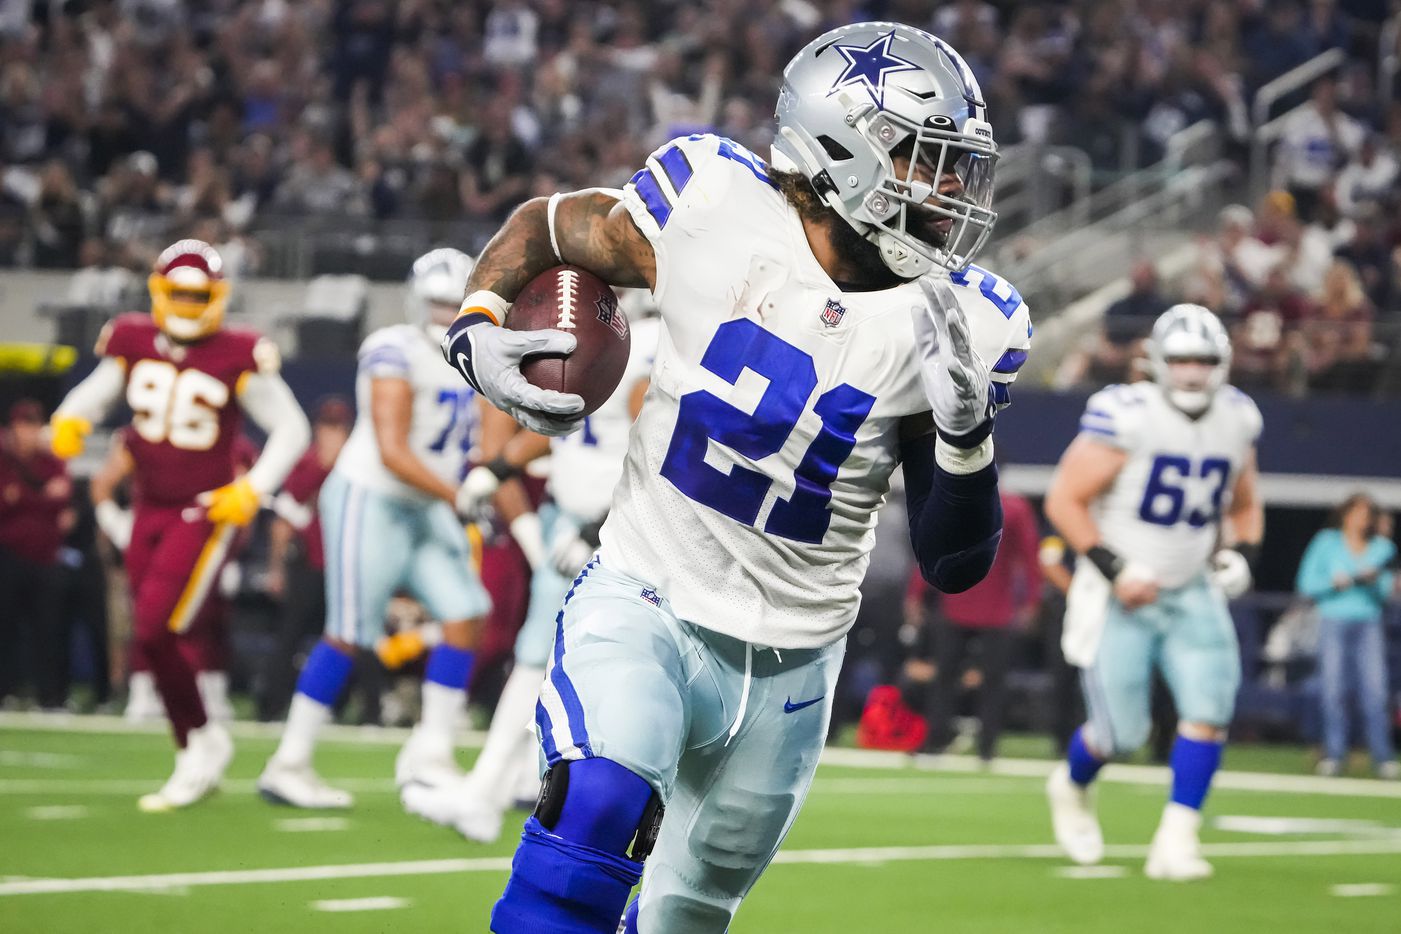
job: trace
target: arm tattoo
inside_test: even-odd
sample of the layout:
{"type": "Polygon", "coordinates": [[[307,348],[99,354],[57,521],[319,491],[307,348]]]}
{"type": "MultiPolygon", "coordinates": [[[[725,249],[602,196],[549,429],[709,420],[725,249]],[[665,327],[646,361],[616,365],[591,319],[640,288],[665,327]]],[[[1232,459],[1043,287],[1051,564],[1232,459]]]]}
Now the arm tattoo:
{"type": "MultiPolygon", "coordinates": [[[[649,288],[655,275],[655,260],[651,246],[636,228],[624,207],[612,196],[595,190],[571,194],[560,200],[556,215],[556,236],[565,261],[590,270],[612,285],[649,288]]],[[[532,278],[558,264],[550,243],[547,215],[547,198],[534,198],[515,211],[482,252],[467,283],[466,294],[485,288],[511,301],[532,278]]]]}

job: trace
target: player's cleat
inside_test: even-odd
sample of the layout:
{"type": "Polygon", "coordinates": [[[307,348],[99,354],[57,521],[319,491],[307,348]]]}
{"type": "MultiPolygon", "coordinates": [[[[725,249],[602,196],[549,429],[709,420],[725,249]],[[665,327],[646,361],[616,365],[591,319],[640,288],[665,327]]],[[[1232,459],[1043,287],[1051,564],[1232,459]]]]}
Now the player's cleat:
{"type": "Polygon", "coordinates": [[[1102,833],[1095,812],[1092,789],[1078,785],[1071,780],[1068,765],[1061,761],[1051,773],[1046,784],[1046,792],[1051,811],[1054,833],[1057,843],[1071,860],[1080,865],[1091,865],[1099,863],[1105,854],[1102,833]]]}
{"type": "Polygon", "coordinates": [[[1145,874],[1153,880],[1189,881],[1207,878],[1213,874],[1213,868],[1202,856],[1198,833],[1201,821],[1200,811],[1170,801],[1166,806],[1159,826],[1153,840],[1145,867],[1145,874]]]}
{"type": "Polygon", "coordinates": [[[437,824],[455,829],[467,839],[479,843],[494,843],[501,835],[503,820],[502,813],[486,804],[473,786],[470,776],[456,782],[435,787],[415,783],[404,786],[401,793],[401,801],[406,811],[437,824]]]}
{"type": "Polygon", "coordinates": [[[431,739],[420,726],[414,730],[396,758],[395,769],[395,781],[401,790],[411,783],[433,788],[455,785],[463,780],[464,774],[453,757],[451,748],[442,746],[431,739]]]}
{"type": "Polygon", "coordinates": [[[308,809],[347,809],[353,805],[353,797],[350,792],[329,786],[310,766],[289,766],[280,764],[274,759],[268,763],[258,780],[257,786],[259,794],[270,803],[308,809]]]}
{"type": "Polygon", "coordinates": [[[177,753],[175,770],[165,784],[156,792],[140,797],[138,804],[140,810],[150,813],[166,812],[190,806],[217,790],[233,754],[233,743],[225,727],[217,723],[211,722],[189,733],[186,747],[177,753]]]}
{"type": "Polygon", "coordinates": [[[1338,777],[1342,772],[1340,764],[1338,760],[1329,758],[1325,758],[1318,761],[1315,767],[1315,772],[1318,776],[1325,777],[1338,777]]]}
{"type": "Polygon", "coordinates": [[[1395,781],[1401,778],[1401,764],[1393,760],[1380,763],[1376,767],[1376,775],[1378,779],[1389,781],[1395,781]]]}

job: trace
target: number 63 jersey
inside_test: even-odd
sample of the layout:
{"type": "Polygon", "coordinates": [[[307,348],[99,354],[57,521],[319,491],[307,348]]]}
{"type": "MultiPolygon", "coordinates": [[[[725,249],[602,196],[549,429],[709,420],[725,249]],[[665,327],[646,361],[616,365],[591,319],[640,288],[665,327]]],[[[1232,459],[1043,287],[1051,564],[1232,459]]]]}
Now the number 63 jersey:
{"type": "MultiPolygon", "coordinates": [[[[644,405],[632,431],[624,471],[601,535],[601,562],[669,600],[678,617],[701,627],[774,648],[815,648],[839,639],[855,620],[879,511],[898,460],[899,423],[930,408],[920,382],[912,310],[926,303],[916,282],[876,292],[843,292],[811,253],[801,221],[758,158],[731,141],[708,135],[675,140],[652,155],[623,191],[621,201],[654,249],[657,270],[654,297],[665,324],[644,405]]],[[[1013,288],[987,271],[972,267],[951,278],[980,354],[993,371],[995,400],[1005,405],[1008,385],[1025,358],[1030,332],[1027,308],[1013,288]]]]}
{"type": "Polygon", "coordinates": [[[1080,432],[1127,453],[1126,461],[1110,486],[1091,507],[1105,544],[1117,553],[1151,569],[1161,587],[1172,588],[1186,584],[1203,571],[1217,544],[1220,517],[1229,504],[1235,481],[1262,431],[1262,418],[1253,400],[1231,385],[1220,389],[1208,410],[1194,421],[1172,405],[1158,383],[1143,382],[1107,387],[1091,397],[1081,421],[1080,432]]]}

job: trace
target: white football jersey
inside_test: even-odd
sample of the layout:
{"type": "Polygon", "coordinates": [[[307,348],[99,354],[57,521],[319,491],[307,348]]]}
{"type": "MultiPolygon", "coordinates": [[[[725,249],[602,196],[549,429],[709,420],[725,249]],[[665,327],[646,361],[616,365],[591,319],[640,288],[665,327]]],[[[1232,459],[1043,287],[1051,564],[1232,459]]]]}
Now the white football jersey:
{"type": "Polygon", "coordinates": [[[407,379],[413,389],[412,421],[408,432],[411,452],[449,485],[460,483],[469,451],[477,439],[479,420],[475,394],[452,368],[444,365],[440,351],[420,326],[401,324],[379,329],[367,337],[359,349],[356,385],[357,421],[333,468],[352,482],[383,493],[413,499],[427,500],[431,497],[395,477],[383,463],[370,412],[370,383],[375,378],[407,379]]]}
{"type": "Polygon", "coordinates": [[[1170,404],[1158,383],[1145,382],[1107,387],[1091,397],[1081,421],[1081,432],[1128,453],[1127,460],[1109,488],[1093,504],[1092,511],[1105,545],[1125,558],[1152,569],[1161,587],[1183,586],[1203,571],[1217,544],[1220,517],[1229,507],[1235,481],[1261,433],[1262,417],[1252,399],[1231,385],[1221,388],[1209,409],[1195,421],[1170,404]]]}
{"type": "MultiPolygon", "coordinates": [[[[930,410],[921,384],[911,308],[926,301],[915,282],[876,292],[843,292],[824,271],[809,248],[801,221],[756,156],[731,141],[708,135],[677,140],[656,151],[627,185],[621,200],[656,252],[655,296],[664,324],[645,404],[632,433],[623,475],[601,535],[603,564],[641,580],[669,600],[680,619],[754,643],[780,648],[816,648],[840,638],[855,620],[878,512],[897,461],[900,420],[930,410]]],[[[952,278],[980,353],[994,371],[997,402],[1001,404],[1029,345],[1029,311],[1013,288],[987,271],[973,267],[952,278]]]]}
{"type": "Polygon", "coordinates": [[[655,358],[660,325],[658,319],[645,319],[628,323],[631,330],[629,362],[617,390],[599,409],[584,419],[581,429],[551,442],[548,490],[557,506],[583,523],[597,522],[608,512],[615,488],[622,473],[633,420],[629,405],[634,386],[649,375],[655,358]]]}

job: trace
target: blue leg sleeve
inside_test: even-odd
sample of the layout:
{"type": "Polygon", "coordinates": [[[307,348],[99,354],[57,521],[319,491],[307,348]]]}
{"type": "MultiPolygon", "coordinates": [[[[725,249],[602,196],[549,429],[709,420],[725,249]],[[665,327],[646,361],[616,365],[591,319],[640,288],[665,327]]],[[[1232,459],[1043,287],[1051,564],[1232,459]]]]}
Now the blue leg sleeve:
{"type": "Polygon", "coordinates": [[[1199,811],[1207,796],[1213,776],[1221,761],[1223,747],[1221,743],[1195,740],[1179,735],[1175,739],[1170,758],[1172,776],[1171,801],[1199,811]]]}
{"type": "Polygon", "coordinates": [[[1072,781],[1082,786],[1087,786],[1092,782],[1105,762],[1097,758],[1090,752],[1083,739],[1083,725],[1074,732],[1069,745],[1067,759],[1072,781]]]}
{"type": "Polygon", "coordinates": [[[534,934],[545,930],[562,934],[615,934],[630,893],[641,877],[642,864],[625,855],[654,791],[645,780],[618,764],[601,757],[569,762],[566,798],[553,828],[546,828],[535,815],[528,819],[512,864],[512,872],[503,895],[493,908],[490,930],[499,934],[534,934]]]}
{"type": "Polygon", "coordinates": [[[629,905],[623,919],[623,926],[621,934],[639,934],[638,922],[639,904],[639,898],[634,898],[629,905]]]}
{"type": "Polygon", "coordinates": [[[318,642],[308,657],[298,679],[296,691],[329,708],[334,706],[352,671],[353,659],[323,642],[318,642]]]}

